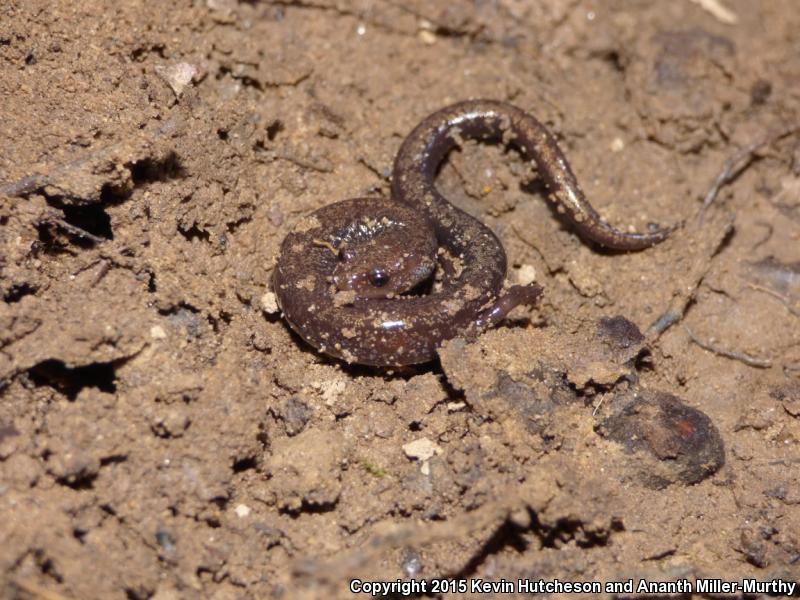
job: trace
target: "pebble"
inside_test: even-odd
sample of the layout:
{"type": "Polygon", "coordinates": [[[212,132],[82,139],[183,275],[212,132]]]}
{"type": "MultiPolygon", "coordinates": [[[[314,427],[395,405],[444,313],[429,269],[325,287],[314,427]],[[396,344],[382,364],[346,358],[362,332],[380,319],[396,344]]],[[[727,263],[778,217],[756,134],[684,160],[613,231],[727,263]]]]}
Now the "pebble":
{"type": "Polygon", "coordinates": [[[280,311],[279,307],[277,303],[276,295],[272,292],[267,292],[260,298],[261,305],[264,311],[268,314],[276,314],[280,311]]]}
{"type": "Polygon", "coordinates": [[[536,281],[536,269],[532,265],[526,264],[522,264],[517,271],[517,280],[520,285],[528,285],[536,281]]]}
{"type": "Polygon", "coordinates": [[[425,462],[437,454],[441,454],[442,450],[438,445],[426,438],[421,438],[401,446],[404,452],[408,458],[419,460],[425,462]]]}
{"type": "Polygon", "coordinates": [[[420,555],[412,548],[406,548],[402,557],[402,568],[406,577],[413,578],[420,574],[422,570],[422,563],[420,555]]]}
{"type": "Polygon", "coordinates": [[[156,74],[169,85],[175,94],[176,98],[180,98],[184,90],[200,72],[198,68],[191,64],[185,62],[181,62],[176,64],[167,66],[161,65],[156,65],[155,70],[156,74]]]}

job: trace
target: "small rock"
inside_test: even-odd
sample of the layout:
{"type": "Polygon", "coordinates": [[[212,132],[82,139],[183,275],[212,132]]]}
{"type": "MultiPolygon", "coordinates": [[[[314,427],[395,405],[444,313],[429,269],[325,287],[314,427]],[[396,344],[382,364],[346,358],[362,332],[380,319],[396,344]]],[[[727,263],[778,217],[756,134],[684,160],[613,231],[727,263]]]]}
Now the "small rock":
{"type": "Polygon", "coordinates": [[[774,425],[776,417],[776,411],[772,407],[765,409],[753,407],[740,417],[734,427],[734,431],[739,431],[747,429],[751,429],[757,431],[761,431],[769,428],[774,425]]]}
{"type": "Polygon", "coordinates": [[[403,553],[401,561],[404,574],[409,578],[414,578],[420,574],[422,570],[422,563],[420,555],[413,548],[406,548],[403,553]]]}
{"type": "Polygon", "coordinates": [[[800,417],[800,383],[796,382],[792,382],[783,385],[775,386],[770,389],[769,396],[776,400],[782,402],[784,410],[793,417],[800,417]]]}
{"type": "Polygon", "coordinates": [[[441,454],[442,450],[439,446],[426,438],[421,438],[401,446],[404,452],[408,458],[419,460],[425,462],[437,454],[441,454]]]}
{"type": "Polygon", "coordinates": [[[240,504],[235,507],[234,511],[239,518],[246,518],[251,512],[251,508],[244,504],[240,504]]]}
{"type": "Polygon", "coordinates": [[[181,405],[176,406],[172,406],[158,412],[151,417],[151,429],[155,435],[164,438],[180,438],[189,427],[191,422],[188,416],[181,405]]]}
{"type": "Polygon", "coordinates": [[[175,94],[176,98],[180,98],[184,90],[200,72],[198,68],[191,64],[185,62],[181,62],[176,64],[168,66],[158,65],[155,67],[155,71],[158,76],[168,84],[175,94]]]}
{"type": "Polygon", "coordinates": [[[283,405],[280,416],[283,419],[287,435],[291,437],[298,434],[303,430],[313,414],[312,410],[307,404],[297,397],[291,397],[283,405]]]}
{"type": "Polygon", "coordinates": [[[613,317],[603,317],[599,320],[597,330],[599,337],[617,349],[625,349],[639,345],[645,340],[644,336],[636,325],[624,317],[620,316],[613,317]]]}
{"type": "Polygon", "coordinates": [[[153,339],[162,340],[167,338],[167,335],[164,329],[159,325],[153,325],[150,330],[150,335],[153,339]]]}
{"type": "Polygon", "coordinates": [[[531,265],[527,264],[523,264],[517,271],[517,280],[520,285],[528,285],[536,282],[536,269],[531,265]]]}
{"type": "Polygon", "coordinates": [[[272,292],[266,292],[261,298],[260,300],[262,308],[266,313],[271,315],[279,313],[280,309],[278,305],[276,295],[272,292]]]}
{"type": "Polygon", "coordinates": [[[158,544],[162,551],[169,554],[174,552],[176,549],[176,540],[169,531],[159,529],[156,533],[156,540],[158,544]]]}
{"type": "Polygon", "coordinates": [[[746,527],[740,530],[740,545],[739,549],[744,555],[748,562],[759,568],[763,568],[768,566],[767,553],[766,546],[761,536],[751,529],[746,527]]]}
{"type": "Polygon", "coordinates": [[[436,43],[437,37],[435,33],[431,31],[427,30],[422,30],[417,33],[419,38],[425,45],[432,45],[436,43]]]}
{"type": "Polygon", "coordinates": [[[268,218],[271,224],[277,227],[281,226],[284,222],[285,216],[282,209],[280,205],[276,203],[271,205],[268,210],[268,218]]]}
{"type": "Polygon", "coordinates": [[[676,482],[691,484],[697,483],[715,473],[725,462],[724,445],[718,430],[704,413],[686,405],[678,398],[666,393],[644,391],[632,398],[621,398],[613,402],[623,404],[613,415],[602,422],[597,429],[601,435],[622,445],[628,455],[634,455],[634,462],[629,462],[628,469],[649,488],[660,489],[676,482]]]}

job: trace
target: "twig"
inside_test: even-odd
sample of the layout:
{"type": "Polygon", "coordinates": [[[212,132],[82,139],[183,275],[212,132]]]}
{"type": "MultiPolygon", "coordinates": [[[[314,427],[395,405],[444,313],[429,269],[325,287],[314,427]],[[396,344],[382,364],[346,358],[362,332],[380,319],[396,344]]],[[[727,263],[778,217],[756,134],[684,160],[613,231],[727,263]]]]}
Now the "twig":
{"type": "Polygon", "coordinates": [[[787,310],[792,314],[796,316],[800,316],[800,310],[794,308],[789,298],[780,294],[777,292],[769,288],[748,282],[747,285],[751,289],[765,293],[772,296],[782,302],[787,310]]]}
{"type": "MultiPolygon", "coordinates": [[[[721,188],[735,179],[752,161],[757,151],[763,147],[771,144],[782,138],[800,131],[800,126],[793,125],[775,133],[767,135],[762,139],[745,147],[726,160],[722,168],[705,197],[694,224],[697,229],[704,227],[705,213],[717,196],[721,188]]],[[[695,293],[710,265],[711,259],[730,230],[731,226],[730,222],[727,227],[721,231],[722,235],[716,239],[714,244],[708,248],[708,252],[703,263],[698,263],[697,274],[688,286],[679,288],[676,292],[670,305],[648,328],[646,335],[652,344],[663,332],[676,323],[681,321],[694,297],[695,293]]],[[[742,356],[730,357],[741,360],[742,356]]],[[[717,353],[727,356],[723,351],[717,353]]]]}
{"type": "Polygon", "coordinates": [[[711,187],[705,196],[702,206],[698,214],[698,223],[703,224],[706,211],[717,196],[721,188],[732,181],[739,175],[751,164],[756,152],[762,148],[771,144],[787,136],[800,131],[800,126],[794,125],[775,133],[769,134],[760,140],[746,146],[727,159],[711,187]]]}
{"type": "Polygon", "coordinates": [[[95,235],[79,227],[69,223],[60,217],[54,216],[50,218],[55,224],[70,233],[81,238],[87,239],[98,245],[102,244],[106,240],[103,238],[95,235]]]}
{"type": "Polygon", "coordinates": [[[669,304],[665,309],[648,328],[645,333],[648,343],[652,344],[669,328],[682,320],[694,300],[697,291],[710,267],[718,250],[732,229],[732,217],[719,215],[714,217],[713,221],[702,228],[695,222],[687,223],[687,232],[691,234],[692,243],[687,244],[688,251],[686,257],[689,261],[689,266],[687,271],[680,276],[680,284],[676,286],[669,304]]]}
{"type": "Polygon", "coordinates": [[[282,151],[275,153],[274,158],[288,161],[302,168],[313,170],[322,173],[330,173],[334,170],[330,162],[323,158],[319,160],[315,159],[310,159],[299,156],[291,152],[282,151]]]}
{"type": "Polygon", "coordinates": [[[702,348],[717,355],[742,362],[747,365],[757,368],[768,368],[772,366],[772,361],[768,359],[755,357],[751,356],[747,354],[734,351],[727,350],[706,342],[700,341],[688,327],[684,325],[684,328],[691,341],[702,348]]]}

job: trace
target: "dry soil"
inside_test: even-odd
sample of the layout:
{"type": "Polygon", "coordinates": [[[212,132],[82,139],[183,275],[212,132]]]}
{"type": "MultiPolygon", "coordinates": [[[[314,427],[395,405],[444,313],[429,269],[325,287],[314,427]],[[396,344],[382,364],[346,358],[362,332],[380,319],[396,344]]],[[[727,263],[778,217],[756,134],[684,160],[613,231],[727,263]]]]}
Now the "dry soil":
{"type": "Polygon", "coordinates": [[[6,598],[142,600],[349,597],[349,579],[448,578],[588,580],[773,577],[800,578],[800,140],[787,130],[800,116],[800,17],[795,0],[722,0],[725,4],[685,0],[534,1],[220,0],[2,0],[0,11],[0,586],[6,598]],[[294,223],[322,205],[349,197],[388,194],[393,157],[403,138],[423,117],[451,102],[478,96],[510,101],[538,116],[556,133],[591,201],[610,222],[625,229],[684,222],[684,226],[660,246],[633,254],[603,252],[584,243],[548,208],[542,187],[513,151],[470,143],[450,156],[437,182],[449,199],[493,227],[508,249],[511,282],[534,276],[545,289],[543,300],[475,341],[453,340],[433,365],[393,372],[354,367],[318,355],[290,331],[271,302],[269,282],[279,244],[294,223]],[[744,148],[746,155],[700,220],[701,201],[727,160],[744,148]]]}

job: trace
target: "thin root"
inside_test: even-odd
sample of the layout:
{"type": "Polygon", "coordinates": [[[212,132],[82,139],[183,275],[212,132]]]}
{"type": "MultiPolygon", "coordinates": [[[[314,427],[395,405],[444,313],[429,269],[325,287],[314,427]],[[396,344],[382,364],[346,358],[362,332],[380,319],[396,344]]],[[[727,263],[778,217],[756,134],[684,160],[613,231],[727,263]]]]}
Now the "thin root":
{"type": "Polygon", "coordinates": [[[704,220],[705,212],[715,199],[722,187],[733,181],[739,175],[751,164],[757,151],[787,136],[799,132],[800,127],[794,125],[778,132],[770,134],[758,141],[750,144],[741,149],[725,161],[721,170],[705,197],[701,208],[698,214],[698,220],[701,225],[704,220]]]}
{"type": "Polygon", "coordinates": [[[684,305],[683,310],[675,310],[671,308],[665,312],[647,329],[647,336],[654,340],[670,327],[681,320],[684,314],[685,307],[684,305]]]}
{"type": "Polygon", "coordinates": [[[749,366],[757,368],[768,368],[772,366],[772,361],[769,359],[754,357],[747,354],[728,350],[698,339],[690,329],[684,325],[684,328],[691,341],[700,347],[717,355],[739,361],[749,366]]]}

